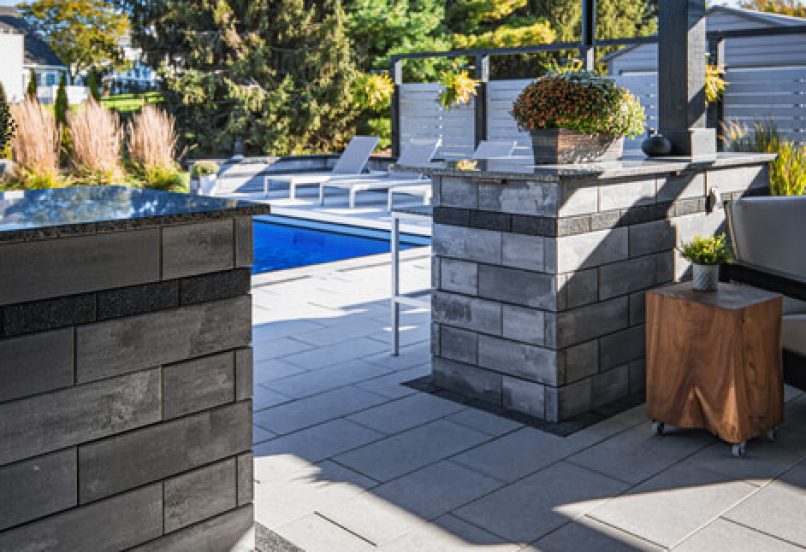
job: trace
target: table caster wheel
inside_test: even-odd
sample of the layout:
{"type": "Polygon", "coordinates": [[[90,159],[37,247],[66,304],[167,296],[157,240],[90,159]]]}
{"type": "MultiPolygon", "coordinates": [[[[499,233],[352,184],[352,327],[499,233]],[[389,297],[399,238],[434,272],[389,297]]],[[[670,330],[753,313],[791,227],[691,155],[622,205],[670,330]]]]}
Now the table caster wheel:
{"type": "Polygon", "coordinates": [[[745,456],[746,452],[746,441],[741,443],[735,444],[732,447],[732,454],[734,457],[741,458],[745,456]]]}
{"type": "Polygon", "coordinates": [[[663,422],[657,421],[653,421],[652,424],[652,433],[655,435],[664,435],[665,428],[665,424],[663,422]]]}
{"type": "Polygon", "coordinates": [[[771,429],[767,431],[766,436],[767,440],[774,442],[777,440],[778,434],[778,428],[777,427],[771,429]]]}

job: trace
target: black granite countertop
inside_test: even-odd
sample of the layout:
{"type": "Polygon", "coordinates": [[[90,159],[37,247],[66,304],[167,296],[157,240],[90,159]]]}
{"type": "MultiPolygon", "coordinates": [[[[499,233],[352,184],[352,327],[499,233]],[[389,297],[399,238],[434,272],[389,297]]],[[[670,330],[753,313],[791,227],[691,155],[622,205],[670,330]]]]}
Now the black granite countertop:
{"type": "Polygon", "coordinates": [[[456,168],[456,162],[439,162],[417,167],[400,166],[401,170],[421,172],[430,175],[456,176],[495,180],[535,180],[555,182],[565,179],[590,178],[604,179],[679,173],[687,171],[700,171],[710,168],[719,168],[766,163],[774,159],[775,154],[749,153],[720,153],[714,158],[693,160],[687,157],[677,157],[647,158],[642,155],[634,156],[627,155],[621,161],[585,164],[551,165],[534,165],[523,159],[517,159],[478,161],[476,170],[464,170],[456,168]]]}
{"type": "Polygon", "coordinates": [[[228,199],[116,186],[94,186],[44,190],[0,192],[0,242],[46,239],[68,235],[102,232],[189,222],[197,222],[240,215],[246,216],[270,213],[269,205],[228,199]]]}

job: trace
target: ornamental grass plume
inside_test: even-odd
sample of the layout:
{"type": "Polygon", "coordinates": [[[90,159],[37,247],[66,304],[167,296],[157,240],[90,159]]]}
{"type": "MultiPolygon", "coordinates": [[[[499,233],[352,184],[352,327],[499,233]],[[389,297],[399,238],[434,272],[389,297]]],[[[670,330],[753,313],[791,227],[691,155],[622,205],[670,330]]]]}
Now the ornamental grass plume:
{"type": "Polygon", "coordinates": [[[116,113],[103,107],[91,97],[84,107],[68,114],[67,119],[71,145],[70,161],[76,174],[81,180],[81,184],[121,184],[125,174],[121,162],[122,139],[123,137],[120,119],[116,113]]]}
{"type": "Polygon", "coordinates": [[[175,157],[177,145],[177,138],[175,130],[175,119],[167,113],[152,105],[145,105],[139,113],[133,115],[127,126],[128,150],[129,160],[134,170],[144,181],[146,187],[171,191],[182,191],[187,185],[175,157]]]}
{"type": "Polygon", "coordinates": [[[23,101],[12,105],[11,112],[16,128],[11,146],[15,164],[12,185],[30,189],[56,187],[63,185],[64,181],[59,171],[60,133],[52,113],[41,106],[37,99],[26,97],[23,101]]]}

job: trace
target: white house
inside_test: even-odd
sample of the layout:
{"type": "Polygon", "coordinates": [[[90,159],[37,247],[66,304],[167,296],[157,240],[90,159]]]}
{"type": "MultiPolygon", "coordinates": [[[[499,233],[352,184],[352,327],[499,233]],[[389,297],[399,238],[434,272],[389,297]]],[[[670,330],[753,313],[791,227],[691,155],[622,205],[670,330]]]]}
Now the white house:
{"type": "Polygon", "coordinates": [[[67,67],[44,41],[33,33],[16,8],[8,6],[0,6],[0,66],[0,77],[8,97],[13,101],[21,99],[33,70],[39,89],[40,100],[47,103],[52,101],[62,74],[67,73],[67,67]]]}
{"type": "Polygon", "coordinates": [[[2,52],[2,56],[0,56],[0,83],[2,83],[7,98],[11,101],[16,101],[23,97],[24,91],[24,36],[0,24],[0,52],[2,52]]]}

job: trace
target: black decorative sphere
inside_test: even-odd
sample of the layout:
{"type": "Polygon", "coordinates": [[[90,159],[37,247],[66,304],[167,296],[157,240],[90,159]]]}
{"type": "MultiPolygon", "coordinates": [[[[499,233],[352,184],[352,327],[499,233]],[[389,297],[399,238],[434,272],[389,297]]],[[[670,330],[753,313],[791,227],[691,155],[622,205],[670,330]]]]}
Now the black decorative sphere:
{"type": "Polygon", "coordinates": [[[650,136],[642,142],[641,149],[647,156],[652,157],[668,155],[672,152],[672,146],[670,140],[659,134],[655,134],[650,136]]]}

